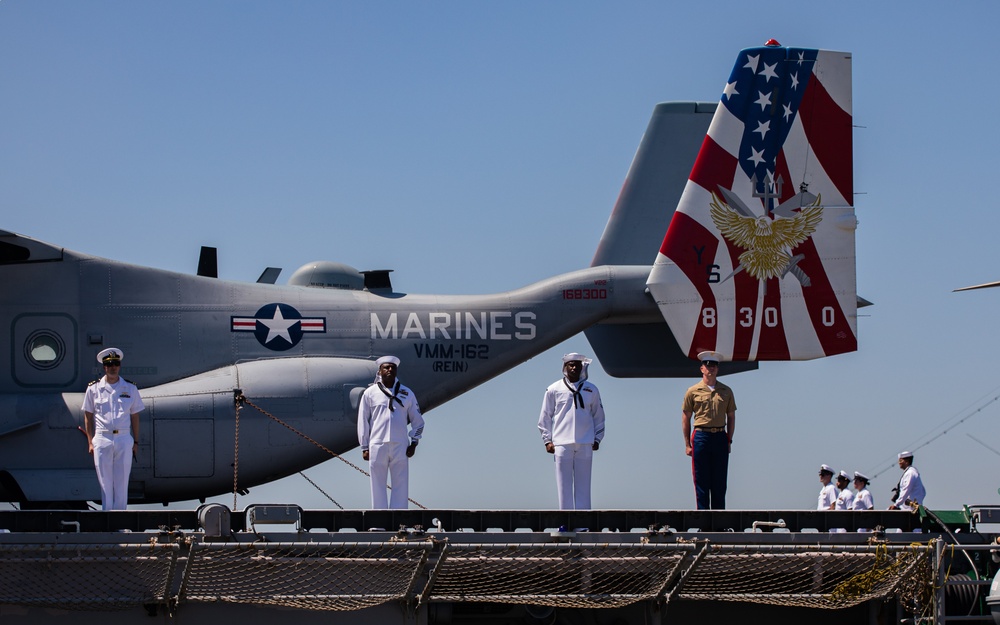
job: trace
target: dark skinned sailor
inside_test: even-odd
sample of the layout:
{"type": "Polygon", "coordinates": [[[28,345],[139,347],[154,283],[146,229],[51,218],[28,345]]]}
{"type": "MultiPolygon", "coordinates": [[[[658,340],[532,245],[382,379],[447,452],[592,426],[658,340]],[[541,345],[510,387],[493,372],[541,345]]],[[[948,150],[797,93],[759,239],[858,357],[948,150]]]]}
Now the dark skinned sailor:
{"type": "Polygon", "coordinates": [[[591,508],[591,483],[593,452],[598,450],[605,433],[605,415],[600,394],[596,386],[587,380],[587,369],[592,360],[578,353],[570,353],[563,356],[563,377],[549,386],[545,392],[538,422],[538,426],[546,451],[555,456],[556,477],[559,508],[563,510],[585,510],[591,508]]]}
{"type": "Polygon", "coordinates": [[[359,403],[357,428],[359,442],[364,460],[370,461],[372,509],[406,509],[408,500],[408,459],[413,456],[423,431],[424,422],[416,397],[408,387],[401,385],[396,376],[400,360],[394,356],[383,356],[376,361],[378,369],[375,381],[363,394],[359,403]],[[387,480],[391,480],[391,497],[387,495],[387,480]]]}

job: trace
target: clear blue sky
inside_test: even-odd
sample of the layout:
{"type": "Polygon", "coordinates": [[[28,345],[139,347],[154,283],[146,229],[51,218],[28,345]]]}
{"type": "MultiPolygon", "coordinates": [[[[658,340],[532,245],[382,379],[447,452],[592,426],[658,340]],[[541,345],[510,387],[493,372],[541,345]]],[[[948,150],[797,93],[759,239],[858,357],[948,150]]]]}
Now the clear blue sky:
{"type": "MultiPolygon", "coordinates": [[[[872,2],[801,3],[751,2],[679,3],[647,2],[93,2],[0,0],[0,227],[93,255],[182,272],[195,272],[200,245],[218,246],[222,278],[253,281],[265,266],[284,267],[283,279],[307,261],[336,260],[362,269],[392,267],[396,289],[416,293],[481,293],[503,291],[588,264],[655,103],[669,100],[717,100],[739,49],[775,38],[783,44],[848,51],[853,54],[859,293],[876,304],[860,312],[860,352],[812,362],[763,364],[759,371],[729,376],[740,409],[730,471],[730,508],[810,508],[816,504],[818,464],[877,474],[872,491],[880,508],[898,479],[896,452],[915,447],[931,508],[953,508],[965,503],[1000,503],[1000,446],[997,312],[1000,290],[952,293],[959,286],[1000,279],[996,239],[1000,218],[993,195],[999,133],[996,35],[1000,4],[912,2],[902,7],[872,2]]],[[[425,438],[411,467],[411,495],[427,507],[548,508],[556,505],[551,456],[544,453],[535,425],[543,388],[559,376],[561,353],[591,350],[581,335],[429,413],[425,438]]],[[[689,459],[683,454],[679,405],[689,380],[616,380],[594,365],[590,377],[602,390],[608,415],[607,437],[595,463],[594,506],[605,508],[693,508],[689,459]]],[[[306,473],[344,507],[368,506],[367,479],[334,459],[306,473]]],[[[298,475],[240,498],[239,506],[270,500],[324,508],[332,504],[298,475]]]]}

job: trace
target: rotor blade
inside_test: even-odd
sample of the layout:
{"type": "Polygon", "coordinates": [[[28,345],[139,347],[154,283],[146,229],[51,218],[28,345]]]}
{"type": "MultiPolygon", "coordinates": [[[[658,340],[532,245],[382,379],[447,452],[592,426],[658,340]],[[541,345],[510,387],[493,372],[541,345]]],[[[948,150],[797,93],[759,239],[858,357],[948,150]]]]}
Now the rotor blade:
{"type": "Polygon", "coordinates": [[[978,289],[989,288],[1000,286],[1000,281],[996,282],[985,283],[978,285],[970,286],[954,289],[953,292],[972,290],[978,289]]]}

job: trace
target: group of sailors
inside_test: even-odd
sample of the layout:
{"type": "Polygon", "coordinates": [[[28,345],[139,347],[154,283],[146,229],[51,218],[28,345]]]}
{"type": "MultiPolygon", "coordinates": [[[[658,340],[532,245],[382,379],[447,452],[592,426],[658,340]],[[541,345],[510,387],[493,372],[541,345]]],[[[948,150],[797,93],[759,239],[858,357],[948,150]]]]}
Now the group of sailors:
{"type": "Polygon", "coordinates": [[[851,479],[847,472],[842,470],[837,473],[828,464],[821,464],[819,472],[819,478],[822,485],[819,495],[817,505],[817,510],[874,510],[873,498],[868,488],[871,479],[856,470],[853,475],[854,493],[849,487],[851,479]]]}
{"type": "MultiPolygon", "coordinates": [[[[817,510],[874,510],[873,498],[869,490],[870,478],[866,475],[857,471],[853,473],[854,492],[848,487],[852,480],[848,473],[842,470],[836,473],[828,464],[821,464],[819,472],[819,479],[822,485],[818,498],[817,510]]],[[[899,482],[893,490],[894,494],[888,510],[907,509],[915,505],[922,505],[926,492],[918,471],[913,466],[913,452],[905,451],[898,454],[898,463],[903,472],[899,482]]]]}

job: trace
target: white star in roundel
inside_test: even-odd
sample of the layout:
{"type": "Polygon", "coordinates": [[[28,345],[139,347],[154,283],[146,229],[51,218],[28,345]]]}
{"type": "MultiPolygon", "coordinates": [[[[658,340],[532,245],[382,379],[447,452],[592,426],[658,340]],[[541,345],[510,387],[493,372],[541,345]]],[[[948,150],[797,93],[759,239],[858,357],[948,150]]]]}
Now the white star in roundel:
{"type": "Polygon", "coordinates": [[[258,321],[267,327],[269,331],[264,343],[268,343],[275,338],[279,337],[283,338],[290,343],[293,343],[288,330],[292,326],[300,322],[299,318],[287,320],[283,318],[280,307],[276,305],[273,319],[258,318],[258,321]]]}
{"type": "Polygon", "coordinates": [[[723,93],[723,96],[728,100],[734,95],[739,95],[739,94],[735,87],[736,81],[731,83],[727,83],[723,93]]]}

